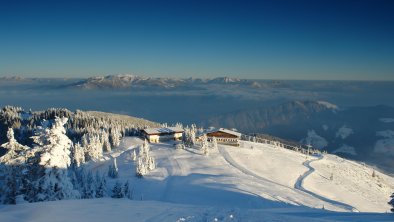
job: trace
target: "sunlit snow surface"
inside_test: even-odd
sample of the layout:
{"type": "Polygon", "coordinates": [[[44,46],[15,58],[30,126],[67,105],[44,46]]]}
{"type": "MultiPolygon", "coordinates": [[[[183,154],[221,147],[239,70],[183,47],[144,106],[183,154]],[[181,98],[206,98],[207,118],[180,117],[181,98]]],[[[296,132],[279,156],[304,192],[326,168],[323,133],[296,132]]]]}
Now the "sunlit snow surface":
{"type": "MultiPolygon", "coordinates": [[[[157,168],[141,180],[135,177],[135,165],[131,157],[131,151],[143,142],[139,139],[130,137],[123,140],[120,148],[108,154],[100,161],[89,163],[88,168],[106,173],[112,158],[116,157],[119,169],[119,181],[129,180],[134,190],[134,200],[109,198],[88,200],[72,200],[29,204],[25,203],[14,206],[0,206],[0,221],[116,221],[120,220],[135,221],[323,221],[384,221],[393,221],[393,215],[384,213],[389,210],[388,199],[394,188],[394,179],[379,172],[372,178],[372,168],[357,163],[339,158],[333,155],[326,155],[320,161],[315,157],[308,157],[299,153],[269,145],[243,142],[240,147],[223,146],[219,144],[219,149],[210,151],[209,155],[204,157],[198,149],[174,150],[172,143],[151,144],[152,155],[156,158],[157,168]],[[303,163],[312,160],[310,166],[315,170],[303,180],[302,187],[315,195],[294,188],[299,177],[309,170],[303,163]],[[362,212],[378,212],[370,213],[344,212],[350,210],[337,202],[346,204],[362,212]],[[332,172],[334,180],[329,180],[332,172]]],[[[109,179],[108,184],[110,189],[117,180],[109,179]]]]}

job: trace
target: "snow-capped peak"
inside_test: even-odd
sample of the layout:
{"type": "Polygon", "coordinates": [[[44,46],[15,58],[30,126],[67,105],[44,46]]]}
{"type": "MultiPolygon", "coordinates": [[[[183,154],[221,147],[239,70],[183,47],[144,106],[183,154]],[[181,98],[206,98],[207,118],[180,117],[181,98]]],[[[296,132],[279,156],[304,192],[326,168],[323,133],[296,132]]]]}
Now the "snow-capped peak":
{"type": "Polygon", "coordinates": [[[317,103],[324,106],[329,109],[332,109],[337,110],[338,108],[338,106],[334,104],[330,103],[326,101],[317,101],[317,103]]]}

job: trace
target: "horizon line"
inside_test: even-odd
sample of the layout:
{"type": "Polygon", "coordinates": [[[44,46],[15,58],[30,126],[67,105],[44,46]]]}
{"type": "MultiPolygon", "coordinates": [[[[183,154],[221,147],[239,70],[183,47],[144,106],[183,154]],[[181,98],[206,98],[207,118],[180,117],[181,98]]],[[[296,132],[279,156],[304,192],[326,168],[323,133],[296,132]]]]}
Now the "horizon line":
{"type": "Polygon", "coordinates": [[[83,77],[74,76],[70,77],[59,76],[53,77],[43,76],[39,76],[33,77],[35,76],[13,75],[4,75],[4,76],[0,74],[0,79],[29,79],[66,79],[70,80],[75,79],[87,79],[97,77],[123,76],[131,76],[140,77],[155,78],[159,79],[160,78],[185,79],[200,79],[204,80],[211,79],[228,78],[232,79],[249,80],[254,80],[277,81],[338,81],[361,82],[394,82],[394,79],[315,79],[293,78],[256,78],[240,77],[234,76],[224,75],[213,77],[194,77],[190,76],[180,77],[171,76],[171,75],[166,76],[148,75],[130,74],[124,73],[126,74],[106,74],[90,75],[83,77]]]}

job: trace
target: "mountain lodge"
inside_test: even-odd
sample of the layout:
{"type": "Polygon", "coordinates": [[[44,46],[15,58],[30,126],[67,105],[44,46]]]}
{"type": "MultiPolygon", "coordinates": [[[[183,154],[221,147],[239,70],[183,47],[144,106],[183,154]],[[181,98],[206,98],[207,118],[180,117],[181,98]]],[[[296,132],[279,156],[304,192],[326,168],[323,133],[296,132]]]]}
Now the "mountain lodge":
{"type": "Polygon", "coordinates": [[[241,133],[240,133],[230,130],[222,128],[218,129],[216,129],[212,131],[206,133],[207,136],[209,141],[211,141],[213,137],[215,137],[218,143],[228,145],[237,146],[241,145],[239,143],[241,137],[241,133]]]}
{"type": "Polygon", "coordinates": [[[161,141],[177,140],[181,140],[183,135],[184,130],[182,128],[178,127],[164,127],[162,128],[149,128],[142,130],[142,133],[143,137],[147,139],[150,143],[157,143],[161,141]]]}

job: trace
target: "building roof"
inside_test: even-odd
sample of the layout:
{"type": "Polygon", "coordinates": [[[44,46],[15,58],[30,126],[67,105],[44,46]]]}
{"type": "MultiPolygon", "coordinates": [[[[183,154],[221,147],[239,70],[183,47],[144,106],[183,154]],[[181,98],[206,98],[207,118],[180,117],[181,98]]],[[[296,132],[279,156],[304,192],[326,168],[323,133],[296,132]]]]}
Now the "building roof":
{"type": "Polygon", "coordinates": [[[161,134],[176,133],[180,133],[185,131],[182,128],[178,127],[164,127],[162,128],[149,128],[142,130],[144,131],[148,134],[150,135],[161,134]]]}
{"type": "Polygon", "coordinates": [[[234,131],[223,128],[218,128],[220,129],[215,129],[207,132],[207,133],[220,132],[226,133],[232,135],[239,137],[241,137],[241,133],[234,131]]]}

